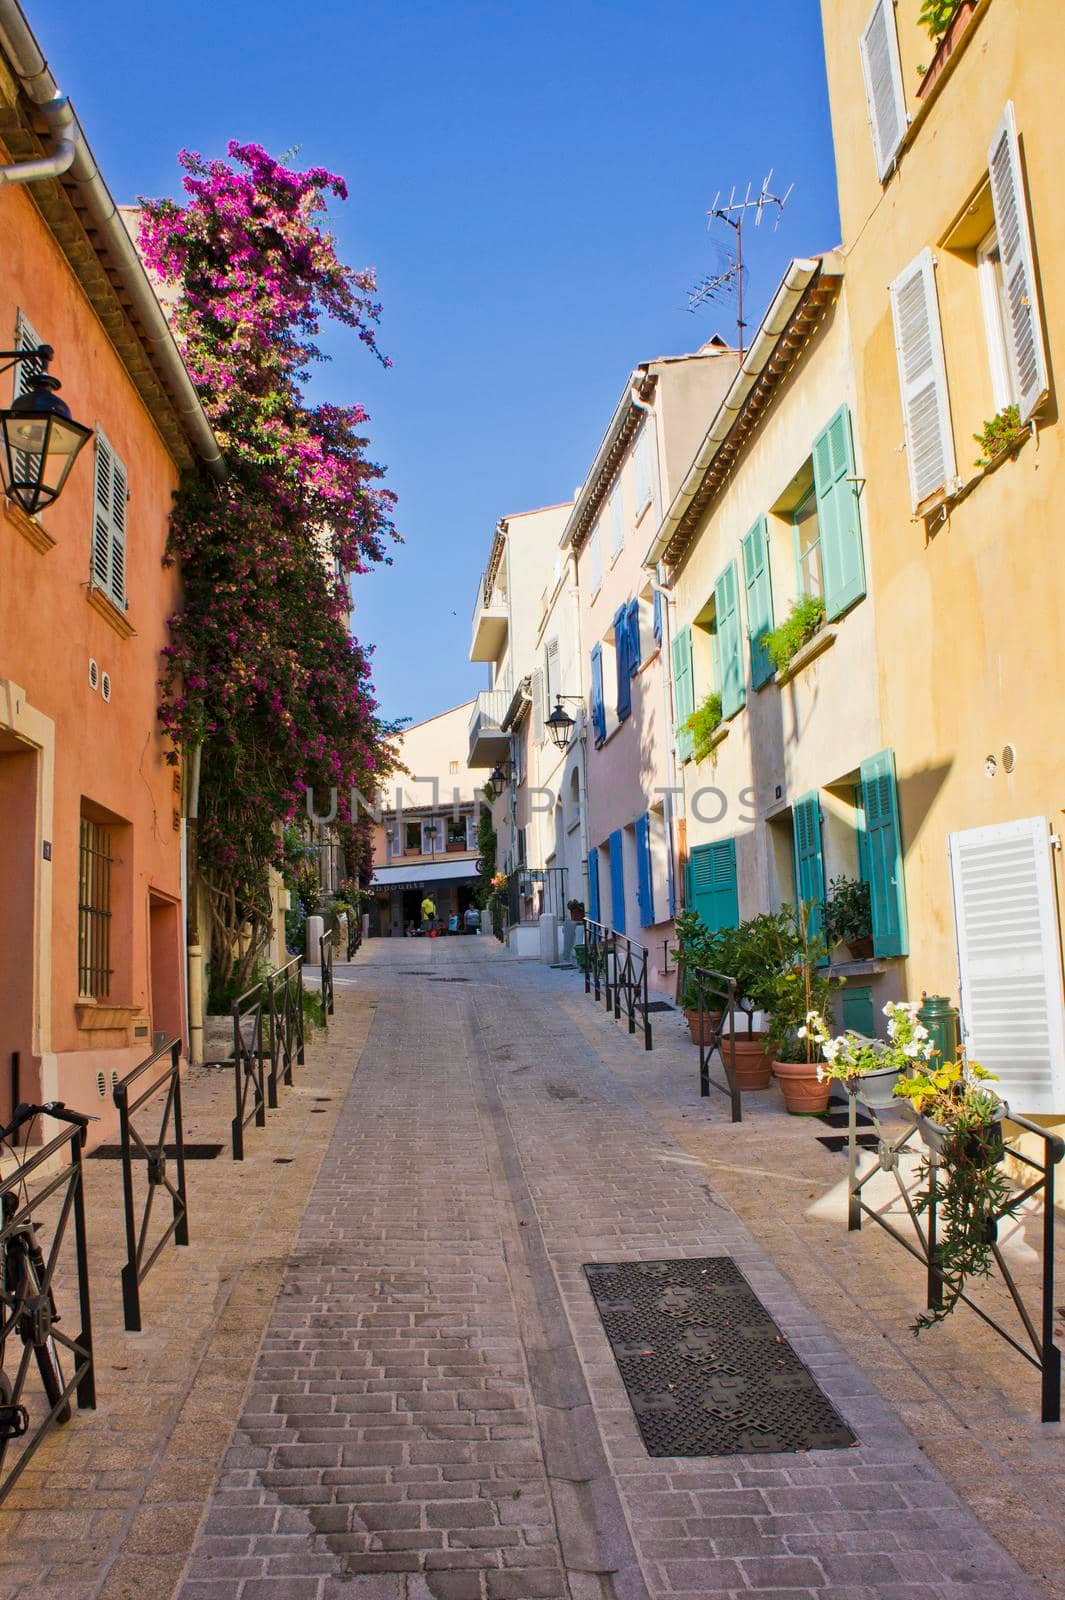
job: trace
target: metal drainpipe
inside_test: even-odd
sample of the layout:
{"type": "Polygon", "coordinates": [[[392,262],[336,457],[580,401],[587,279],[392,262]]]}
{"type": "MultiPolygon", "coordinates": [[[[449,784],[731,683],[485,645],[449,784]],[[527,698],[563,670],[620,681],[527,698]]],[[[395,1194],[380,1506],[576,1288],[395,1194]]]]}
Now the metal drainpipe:
{"type": "MultiPolygon", "coordinates": [[[[588,822],[587,731],[588,720],[587,705],[588,697],[584,695],[585,707],[582,713],[578,758],[580,833],[583,874],[582,893],[580,897],[587,908],[589,891],[589,882],[587,864],[590,851],[590,842],[588,822]]],[[[574,605],[578,671],[578,688],[583,684],[583,644],[581,628],[580,596],[577,554],[571,547],[569,558],[574,605]]]]}
{"type": "Polygon", "coordinates": [[[55,141],[52,155],[0,167],[0,184],[26,184],[58,177],[69,170],[75,158],[77,146],[75,118],[68,98],[58,94],[39,107],[47,122],[55,141]]]}
{"type": "Polygon", "coordinates": [[[654,569],[652,588],[660,593],[663,599],[663,632],[662,651],[664,659],[663,696],[666,725],[670,732],[669,737],[671,794],[669,808],[669,847],[672,859],[672,875],[675,905],[680,908],[682,901],[682,885],[676,826],[678,817],[685,814],[683,784],[677,759],[675,736],[675,722],[671,668],[672,612],[676,603],[672,588],[661,582],[658,575],[661,569],[660,562],[654,569]]]}

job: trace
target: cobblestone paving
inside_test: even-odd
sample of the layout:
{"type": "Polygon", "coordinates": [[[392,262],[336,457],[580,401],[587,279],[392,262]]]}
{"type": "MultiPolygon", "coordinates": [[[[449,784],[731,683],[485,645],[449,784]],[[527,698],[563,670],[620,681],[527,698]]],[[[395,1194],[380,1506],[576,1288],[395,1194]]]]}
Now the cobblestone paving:
{"type": "Polygon", "coordinates": [[[180,1600],[356,1600],[592,1600],[771,1595],[777,1600],[1028,1600],[1039,1594],[937,1473],[902,1423],[708,1180],[705,1168],[623,1081],[627,1069],[651,1082],[656,1063],[601,1016],[578,1023],[573,980],[509,958],[488,940],[371,943],[353,981],[378,997],[373,1027],[306,1212],[235,1433],[180,1590],[180,1600]],[[729,1253],[861,1441],[853,1451],[712,1460],[648,1459],[583,1276],[583,1262],[729,1253]]]}

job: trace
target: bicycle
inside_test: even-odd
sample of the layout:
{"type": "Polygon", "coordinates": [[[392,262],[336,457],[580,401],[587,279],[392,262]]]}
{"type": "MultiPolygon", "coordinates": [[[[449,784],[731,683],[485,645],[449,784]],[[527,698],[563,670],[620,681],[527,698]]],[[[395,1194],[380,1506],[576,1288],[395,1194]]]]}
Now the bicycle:
{"type": "MultiPolygon", "coordinates": [[[[31,1424],[26,1406],[14,1403],[14,1395],[20,1391],[31,1349],[49,1402],[51,1419],[61,1425],[70,1421],[72,1414],[53,1327],[60,1319],[51,1285],[51,1272],[35,1235],[41,1226],[27,1214],[11,1226],[21,1207],[17,1192],[4,1193],[0,1221],[0,1453],[5,1441],[25,1435],[31,1424]],[[14,1384],[6,1371],[7,1344],[13,1334],[21,1338],[23,1350],[14,1384]]],[[[41,1105],[19,1104],[9,1125],[0,1129],[0,1148],[6,1146],[20,1160],[25,1161],[34,1122],[40,1115],[48,1115],[82,1129],[81,1138],[92,1118],[67,1108],[63,1102],[55,1101],[41,1105]],[[13,1138],[24,1125],[28,1129],[21,1157],[13,1138]]],[[[23,1183],[23,1212],[30,1203],[23,1183]]]]}

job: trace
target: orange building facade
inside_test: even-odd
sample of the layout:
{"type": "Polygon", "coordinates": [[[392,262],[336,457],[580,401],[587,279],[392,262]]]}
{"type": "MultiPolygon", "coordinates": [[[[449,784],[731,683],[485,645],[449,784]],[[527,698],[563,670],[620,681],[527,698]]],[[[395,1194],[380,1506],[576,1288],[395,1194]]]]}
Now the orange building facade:
{"type": "MultiPolygon", "coordinates": [[[[180,573],[164,564],[169,510],[181,470],[206,453],[210,431],[189,387],[182,387],[165,321],[150,314],[143,275],[117,217],[111,226],[92,227],[91,209],[107,202],[94,166],[78,129],[78,157],[61,177],[0,185],[0,349],[53,346],[52,371],[75,418],[93,430],[56,504],[33,518],[5,500],[0,519],[0,1118],[16,1100],[61,1100],[100,1117],[96,1138],[113,1128],[111,1082],[149,1054],[159,1035],[186,1037],[182,774],[168,762],[157,716],[158,686],[169,617],[180,605],[180,573]]],[[[0,159],[5,165],[48,154],[48,142],[6,42],[0,57],[0,159]]],[[[23,381],[21,365],[0,376],[0,405],[9,406],[23,381]]]]}

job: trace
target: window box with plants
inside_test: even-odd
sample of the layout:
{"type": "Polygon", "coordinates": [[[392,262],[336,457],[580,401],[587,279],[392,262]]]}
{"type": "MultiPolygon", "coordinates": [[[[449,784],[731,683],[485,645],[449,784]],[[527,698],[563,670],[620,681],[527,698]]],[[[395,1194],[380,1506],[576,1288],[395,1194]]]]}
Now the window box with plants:
{"type": "Polygon", "coordinates": [[[992,471],[1003,460],[1018,449],[1030,435],[1030,427],[1021,421],[1019,405],[1014,403],[1008,405],[984,422],[980,431],[972,436],[982,452],[974,465],[986,473],[992,471]]]}
{"type": "Polygon", "coordinates": [[[803,595],[793,602],[791,609],[785,620],[765,636],[764,645],[775,670],[777,682],[783,682],[803,663],[801,654],[821,631],[825,620],[825,607],[823,599],[816,595],[803,595]]]}
{"type": "Polygon", "coordinates": [[[724,739],[728,730],[723,720],[722,697],[716,690],[707,695],[700,706],[685,720],[684,727],[692,741],[692,758],[697,763],[712,757],[717,745],[724,739]]]}
{"type": "Polygon", "coordinates": [[[918,22],[924,27],[936,48],[929,65],[919,64],[917,69],[922,77],[916,94],[919,100],[924,98],[941,75],[967,30],[981,0],[924,0],[918,22]]]}
{"type": "Polygon", "coordinates": [[[866,961],[874,957],[869,883],[841,875],[830,881],[824,914],[825,938],[830,951],[844,944],[853,961],[866,961]]]}

